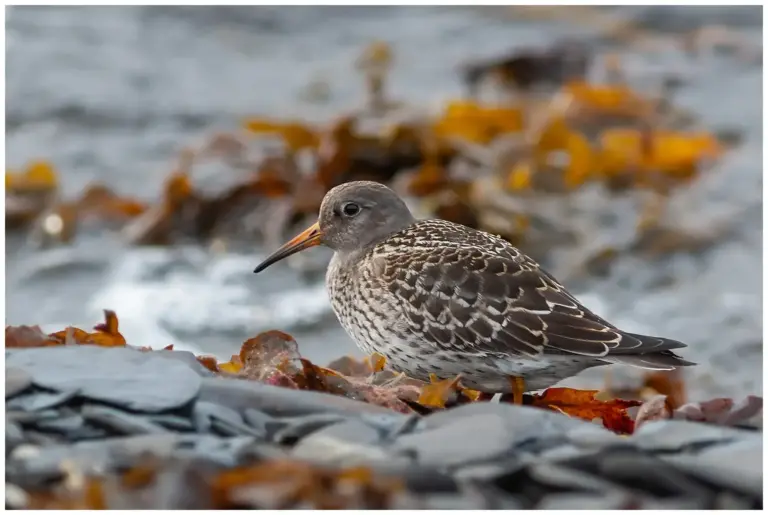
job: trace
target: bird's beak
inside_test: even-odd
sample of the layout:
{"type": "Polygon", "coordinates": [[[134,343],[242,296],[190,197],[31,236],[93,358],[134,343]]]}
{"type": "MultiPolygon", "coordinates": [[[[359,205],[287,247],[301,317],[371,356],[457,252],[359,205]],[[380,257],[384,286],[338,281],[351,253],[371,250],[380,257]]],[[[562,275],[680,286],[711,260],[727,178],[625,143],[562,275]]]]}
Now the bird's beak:
{"type": "Polygon", "coordinates": [[[318,223],[316,223],[286,243],[268,257],[254,269],[254,273],[258,273],[275,263],[291,255],[311,247],[316,246],[321,244],[322,233],[318,223]]]}

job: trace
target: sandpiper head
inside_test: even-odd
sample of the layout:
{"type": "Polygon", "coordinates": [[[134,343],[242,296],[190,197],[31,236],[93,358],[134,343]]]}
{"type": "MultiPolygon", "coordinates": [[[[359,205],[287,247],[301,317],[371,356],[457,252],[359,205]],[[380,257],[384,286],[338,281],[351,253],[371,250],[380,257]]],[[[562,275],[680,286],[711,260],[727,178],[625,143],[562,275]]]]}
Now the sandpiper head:
{"type": "Polygon", "coordinates": [[[411,224],[414,218],[405,203],[389,188],[379,183],[368,181],[358,181],[341,184],[327,192],[320,207],[319,221],[281,247],[261,263],[253,272],[258,273],[272,264],[306,248],[322,244],[341,254],[348,254],[379,241],[411,224]]]}

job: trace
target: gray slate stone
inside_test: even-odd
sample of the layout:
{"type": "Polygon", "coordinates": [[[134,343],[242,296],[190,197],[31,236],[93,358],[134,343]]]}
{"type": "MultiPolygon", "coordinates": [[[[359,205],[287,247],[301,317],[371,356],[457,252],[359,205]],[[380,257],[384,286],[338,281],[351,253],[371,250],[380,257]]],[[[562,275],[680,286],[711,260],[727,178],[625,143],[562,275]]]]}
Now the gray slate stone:
{"type": "Polygon", "coordinates": [[[57,407],[72,399],[78,395],[78,391],[57,391],[53,392],[37,389],[32,389],[23,394],[15,396],[6,403],[6,410],[36,411],[40,411],[57,407]]]}
{"type": "Polygon", "coordinates": [[[667,455],[663,454],[659,457],[692,475],[729,489],[748,494],[755,497],[762,497],[763,479],[763,443],[761,434],[748,434],[744,439],[720,445],[715,445],[696,453],[684,453],[667,455]]]}
{"type": "Polygon", "coordinates": [[[393,448],[417,455],[419,463],[443,467],[451,467],[501,459],[522,453],[536,453],[566,441],[565,435],[568,431],[591,424],[587,422],[535,408],[495,403],[475,403],[432,414],[424,418],[424,431],[399,436],[395,441],[393,448]]]}
{"type": "Polygon", "coordinates": [[[335,438],[350,443],[373,446],[379,444],[381,440],[381,433],[379,429],[366,423],[359,419],[349,419],[341,422],[326,426],[311,435],[313,436],[335,438]]]}
{"type": "Polygon", "coordinates": [[[718,443],[733,441],[741,438],[746,431],[732,428],[703,423],[677,420],[651,421],[643,425],[628,439],[638,448],[658,452],[665,452],[678,451],[687,447],[704,447],[718,443]]]}
{"type": "Polygon", "coordinates": [[[106,406],[98,405],[89,405],[85,404],[82,408],[81,412],[83,419],[97,426],[107,428],[112,434],[123,435],[160,434],[166,434],[170,431],[158,424],[132,413],[106,406]]]}
{"type": "Polygon", "coordinates": [[[6,384],[5,393],[6,398],[12,397],[30,387],[32,383],[32,377],[22,369],[14,367],[9,367],[6,363],[5,384],[6,384]]]}
{"type": "Polygon", "coordinates": [[[78,391],[80,396],[137,411],[156,412],[174,409],[188,404],[199,393],[201,377],[188,366],[179,361],[156,356],[154,352],[142,352],[127,348],[108,348],[86,345],[6,350],[6,366],[19,368],[31,375],[34,383],[40,386],[59,391],[78,391]]]}
{"type": "Polygon", "coordinates": [[[199,432],[216,432],[224,436],[250,436],[262,438],[266,437],[266,431],[260,431],[253,427],[246,424],[241,414],[227,407],[203,401],[199,401],[195,403],[193,411],[193,417],[196,426],[199,432]]]}
{"type": "Polygon", "coordinates": [[[270,440],[280,444],[292,444],[325,427],[334,424],[343,422],[347,420],[345,416],[333,413],[319,413],[298,417],[290,417],[274,418],[266,424],[267,435],[270,440]]]}
{"type": "Polygon", "coordinates": [[[361,413],[380,413],[392,415],[392,411],[386,408],[334,395],[310,391],[296,390],[269,385],[252,381],[222,378],[202,378],[199,399],[226,406],[241,412],[248,408],[258,409],[272,416],[281,417],[301,416],[318,413],[354,414],[361,413]]]}
{"type": "Polygon", "coordinates": [[[454,467],[466,464],[498,459],[508,456],[512,453],[515,442],[514,435],[510,433],[504,417],[497,414],[485,414],[472,417],[461,417],[455,420],[421,432],[402,435],[391,445],[393,449],[416,457],[418,463],[425,466],[454,467]]]}
{"type": "Polygon", "coordinates": [[[290,452],[291,457],[312,463],[327,466],[341,467],[370,466],[379,471],[386,471],[399,470],[410,465],[410,460],[401,456],[395,456],[380,447],[345,441],[331,436],[313,434],[298,442],[290,452]]]}

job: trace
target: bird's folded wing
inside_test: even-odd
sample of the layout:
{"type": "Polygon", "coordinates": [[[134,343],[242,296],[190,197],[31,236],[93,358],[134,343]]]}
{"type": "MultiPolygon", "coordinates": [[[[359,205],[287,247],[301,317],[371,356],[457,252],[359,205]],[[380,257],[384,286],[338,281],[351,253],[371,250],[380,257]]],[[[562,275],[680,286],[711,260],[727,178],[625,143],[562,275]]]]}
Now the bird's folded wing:
{"type": "Polygon", "coordinates": [[[436,254],[434,248],[422,252],[412,248],[407,256],[390,256],[379,267],[382,283],[399,301],[408,327],[415,337],[431,342],[437,349],[481,354],[500,353],[534,357],[546,352],[560,352],[599,357],[615,351],[628,352],[633,348],[644,346],[643,342],[620,331],[584,307],[552,277],[531,260],[511,247],[509,252],[492,252],[477,248],[443,248],[436,254]]]}

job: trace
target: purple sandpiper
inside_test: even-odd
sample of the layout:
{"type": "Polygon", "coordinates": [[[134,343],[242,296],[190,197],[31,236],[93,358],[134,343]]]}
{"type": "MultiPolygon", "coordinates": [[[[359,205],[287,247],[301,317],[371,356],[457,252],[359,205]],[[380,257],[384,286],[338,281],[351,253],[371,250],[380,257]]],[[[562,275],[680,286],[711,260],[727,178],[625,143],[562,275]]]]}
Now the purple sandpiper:
{"type": "Polygon", "coordinates": [[[442,220],[416,220],[402,199],[388,187],[373,181],[343,183],[326,193],[320,209],[319,221],[278,249],[255,269],[256,274],[279,260],[312,246],[324,245],[335,251],[326,274],[326,284],[333,310],[344,329],[363,352],[383,354],[391,368],[427,382],[431,373],[444,380],[461,375],[462,386],[488,393],[512,393],[518,403],[524,391],[543,390],[590,367],[615,363],[653,370],[668,370],[694,364],[671,352],[687,345],[675,340],[624,332],[587,309],[541,266],[501,237],[442,220]]]}

